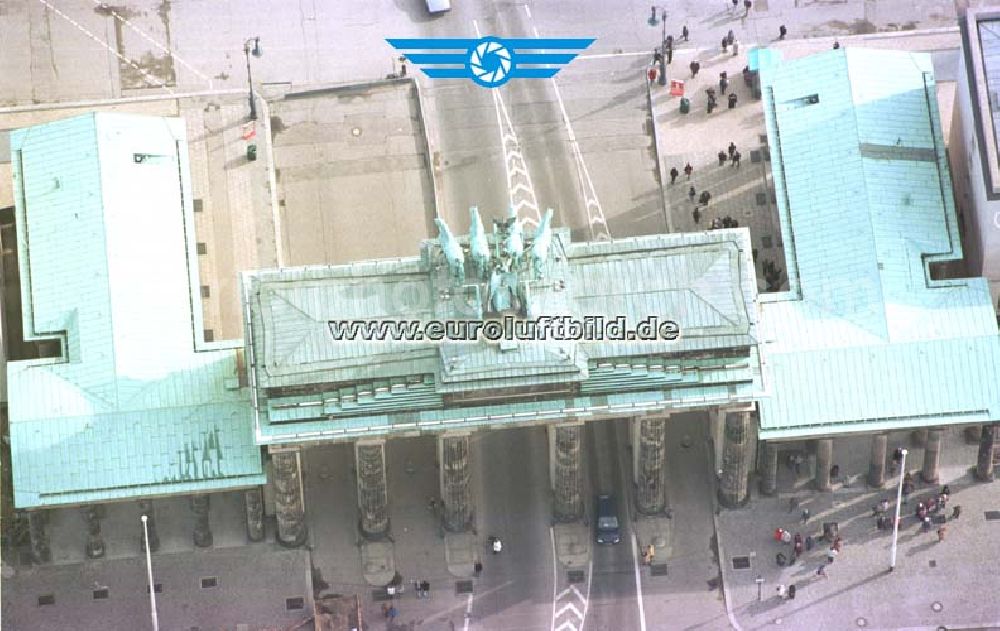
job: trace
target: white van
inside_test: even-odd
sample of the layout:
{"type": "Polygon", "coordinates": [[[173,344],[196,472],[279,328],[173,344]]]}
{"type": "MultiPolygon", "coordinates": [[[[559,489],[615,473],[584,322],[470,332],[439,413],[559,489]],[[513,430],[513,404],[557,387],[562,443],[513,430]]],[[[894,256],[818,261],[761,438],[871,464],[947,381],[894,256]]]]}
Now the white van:
{"type": "Polygon", "coordinates": [[[451,9],[451,5],[450,0],[426,0],[428,12],[432,14],[438,14],[446,12],[451,9]]]}

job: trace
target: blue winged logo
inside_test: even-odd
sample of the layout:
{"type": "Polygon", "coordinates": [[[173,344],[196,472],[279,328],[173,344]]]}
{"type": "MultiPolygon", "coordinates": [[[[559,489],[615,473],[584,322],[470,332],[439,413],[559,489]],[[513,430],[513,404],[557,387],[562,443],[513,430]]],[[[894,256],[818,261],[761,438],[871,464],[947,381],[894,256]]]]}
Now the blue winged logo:
{"type": "Polygon", "coordinates": [[[577,39],[558,39],[536,38],[507,39],[488,36],[478,39],[386,39],[388,43],[398,50],[404,51],[406,59],[419,66],[428,77],[438,79],[460,78],[472,80],[484,88],[498,88],[512,79],[542,79],[552,77],[577,56],[579,52],[548,52],[553,51],[583,51],[594,42],[595,38],[577,39]],[[411,52],[407,51],[453,51],[449,52],[411,52]]]}

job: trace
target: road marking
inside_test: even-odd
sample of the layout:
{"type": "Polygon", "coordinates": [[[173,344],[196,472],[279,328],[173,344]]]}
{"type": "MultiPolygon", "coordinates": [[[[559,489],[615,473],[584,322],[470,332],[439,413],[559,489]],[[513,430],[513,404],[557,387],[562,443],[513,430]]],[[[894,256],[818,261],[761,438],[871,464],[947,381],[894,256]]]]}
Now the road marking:
{"type": "Polygon", "coordinates": [[[644,612],[644,605],[642,591],[641,577],[640,568],[638,562],[638,548],[636,536],[633,531],[632,538],[632,547],[637,595],[637,602],[639,611],[640,627],[640,631],[646,631],[646,624],[644,612]]]}
{"type": "MultiPolygon", "coordinates": [[[[541,217],[532,182],[509,114],[498,89],[491,89],[499,128],[506,172],[509,197],[509,206],[517,216],[521,218],[524,225],[537,226],[541,217]],[[530,211],[534,216],[522,217],[523,211],[530,211]]],[[[478,39],[482,36],[477,20],[472,21],[478,39]]]]}
{"type": "Polygon", "coordinates": [[[466,609],[464,619],[463,631],[468,631],[470,623],[471,616],[471,612],[473,601],[473,595],[469,594],[468,596],[466,609]]]}
{"type": "Polygon", "coordinates": [[[45,0],[37,0],[42,4],[73,25],[79,30],[96,42],[101,45],[120,60],[128,64],[140,73],[147,81],[156,86],[167,90],[169,93],[174,94],[174,90],[161,81],[151,75],[136,64],[119,53],[114,49],[104,40],[95,35],[80,24],[45,0]]]}
{"type": "Polygon", "coordinates": [[[531,19],[532,17],[529,6],[527,5],[523,5],[528,18],[531,19]]]}
{"type": "Polygon", "coordinates": [[[208,83],[209,90],[213,89],[213,84],[212,79],[208,77],[187,63],[172,51],[164,46],[136,27],[128,20],[124,18],[115,11],[113,7],[108,6],[100,0],[92,0],[94,4],[103,9],[107,9],[113,17],[127,26],[161,51],[168,54],[186,68],[208,83]]]}
{"type": "MultiPolygon", "coordinates": [[[[576,165],[581,194],[584,200],[588,218],[588,226],[592,240],[600,241],[611,240],[611,233],[602,207],[598,198],[590,175],[581,151],[556,80],[554,76],[550,80],[557,99],[576,165]]],[[[537,28],[532,24],[532,30],[537,38],[540,38],[537,28]]]]}
{"type": "Polygon", "coordinates": [[[549,631],[583,631],[587,614],[589,610],[589,597],[592,583],[593,567],[593,560],[588,564],[587,573],[587,584],[586,595],[580,592],[576,585],[572,584],[557,594],[559,564],[554,535],[554,528],[550,527],[550,540],[552,549],[553,569],[553,579],[552,620],[549,631]],[[561,624],[556,623],[562,618],[561,624]]]}

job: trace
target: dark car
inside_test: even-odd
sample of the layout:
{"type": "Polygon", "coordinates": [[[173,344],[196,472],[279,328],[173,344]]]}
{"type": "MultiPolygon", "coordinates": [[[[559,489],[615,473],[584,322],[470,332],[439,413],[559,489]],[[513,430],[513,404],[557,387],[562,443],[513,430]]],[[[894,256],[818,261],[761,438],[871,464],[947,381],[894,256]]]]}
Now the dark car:
{"type": "Polygon", "coordinates": [[[610,495],[598,495],[596,503],[596,542],[599,544],[618,544],[621,540],[621,534],[616,502],[614,497],[610,495]]]}

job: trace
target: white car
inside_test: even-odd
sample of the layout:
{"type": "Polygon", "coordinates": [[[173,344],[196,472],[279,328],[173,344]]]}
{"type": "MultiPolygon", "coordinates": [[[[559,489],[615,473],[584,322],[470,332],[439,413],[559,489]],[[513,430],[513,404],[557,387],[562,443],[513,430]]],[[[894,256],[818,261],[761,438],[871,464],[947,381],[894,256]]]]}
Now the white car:
{"type": "Polygon", "coordinates": [[[426,0],[428,12],[432,14],[438,14],[446,12],[451,9],[451,5],[450,0],[426,0]]]}

